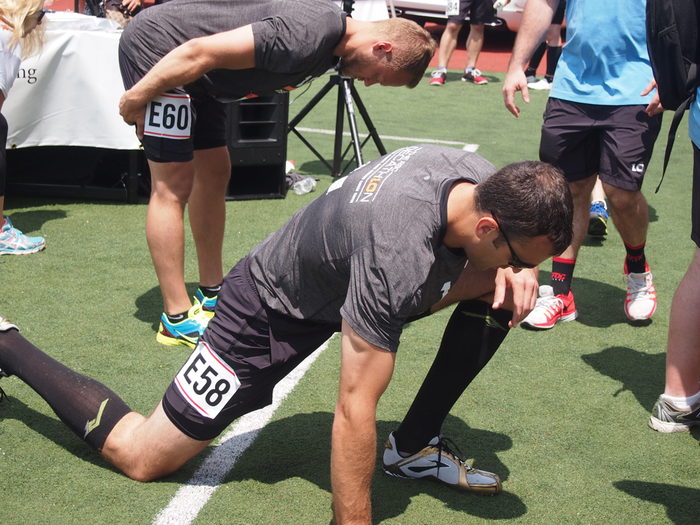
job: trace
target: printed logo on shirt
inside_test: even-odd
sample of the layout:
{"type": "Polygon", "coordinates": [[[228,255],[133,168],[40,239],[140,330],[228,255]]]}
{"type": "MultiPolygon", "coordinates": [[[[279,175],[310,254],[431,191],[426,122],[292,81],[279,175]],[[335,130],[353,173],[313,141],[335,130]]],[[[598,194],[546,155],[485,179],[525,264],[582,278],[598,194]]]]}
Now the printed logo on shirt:
{"type": "Polygon", "coordinates": [[[643,173],[645,169],[645,165],[643,163],[639,163],[637,164],[632,164],[631,171],[634,172],[639,173],[643,173]]]}
{"type": "Polygon", "coordinates": [[[383,185],[390,176],[398,172],[409,159],[413,155],[422,148],[418,146],[413,146],[398,150],[381,158],[373,168],[367,171],[364,175],[358,182],[350,201],[352,203],[362,202],[367,203],[373,202],[379,194],[383,185]]]}

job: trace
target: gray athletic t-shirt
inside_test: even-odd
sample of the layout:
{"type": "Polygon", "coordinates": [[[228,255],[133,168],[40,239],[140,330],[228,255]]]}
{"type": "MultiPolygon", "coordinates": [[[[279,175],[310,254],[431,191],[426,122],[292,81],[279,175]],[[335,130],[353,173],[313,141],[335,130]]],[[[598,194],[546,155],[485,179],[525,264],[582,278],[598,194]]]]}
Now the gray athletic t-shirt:
{"type": "Polygon", "coordinates": [[[477,184],[495,172],[494,166],[479,155],[451,148],[428,145],[418,145],[401,149],[375,160],[332,184],[327,191],[297,213],[280,229],[251,251],[249,258],[251,273],[263,303],[290,317],[339,324],[343,318],[364,340],[390,351],[396,351],[403,326],[408,317],[425,311],[442,298],[457,279],[468,260],[463,250],[450,250],[442,244],[447,225],[447,196],[453,184],[463,179],[477,184]]]}
{"type": "Polygon", "coordinates": [[[120,41],[120,49],[143,75],[171,50],[191,39],[220,33],[252,24],[255,43],[255,68],[242,70],[215,69],[184,89],[192,95],[211,95],[223,101],[240,99],[252,95],[269,95],[298,87],[330,70],[338,60],[332,53],[346,32],[346,13],[329,0],[175,0],[143,10],[126,27],[120,41]]]}

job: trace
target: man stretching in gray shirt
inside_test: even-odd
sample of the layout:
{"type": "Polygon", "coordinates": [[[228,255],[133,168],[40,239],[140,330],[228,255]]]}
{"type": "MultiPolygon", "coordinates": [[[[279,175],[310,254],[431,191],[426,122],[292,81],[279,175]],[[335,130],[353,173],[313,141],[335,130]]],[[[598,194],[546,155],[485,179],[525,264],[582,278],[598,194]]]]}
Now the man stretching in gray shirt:
{"type": "Polygon", "coordinates": [[[435,479],[465,491],[495,495],[502,489],[498,475],[471,468],[450,451],[440,435],[443,419],[473,379],[488,362],[511,328],[535,306],[538,280],[530,269],[565,249],[572,237],[573,206],[569,189],[560,171],[545,163],[527,162],[510,165],[498,171],[479,155],[439,146],[419,145],[398,150],[369,163],[334,184],[242,259],[224,279],[214,318],[150,417],[133,412],[112,390],[61,365],[23,338],[9,321],[0,317],[0,370],[16,375],[39,393],[69,427],[119,469],[134,479],[148,481],[171,473],[200,452],[236,418],[271,403],[273,386],[334,333],[340,330],[342,361],[332,440],[331,476],[336,523],[371,523],[370,484],[375,462],[377,404],[391,378],[403,325],[459,301],[445,332],[438,354],[404,421],[389,437],[383,457],[384,471],[398,477],[435,479]]]}

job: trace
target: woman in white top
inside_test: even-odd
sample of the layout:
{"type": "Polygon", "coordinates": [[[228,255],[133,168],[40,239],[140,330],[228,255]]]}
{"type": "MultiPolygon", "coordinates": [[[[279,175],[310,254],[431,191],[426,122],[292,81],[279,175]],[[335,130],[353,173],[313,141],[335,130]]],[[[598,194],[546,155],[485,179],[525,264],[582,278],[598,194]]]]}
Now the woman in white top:
{"type": "MultiPolygon", "coordinates": [[[[0,0],[0,110],[18,73],[21,60],[37,52],[43,43],[42,19],[44,15],[44,0],[0,0]]],[[[6,174],[6,154],[5,147],[9,125],[0,112],[0,254],[25,254],[38,252],[45,247],[45,239],[41,237],[28,237],[14,227],[9,219],[3,216],[6,174]]]]}

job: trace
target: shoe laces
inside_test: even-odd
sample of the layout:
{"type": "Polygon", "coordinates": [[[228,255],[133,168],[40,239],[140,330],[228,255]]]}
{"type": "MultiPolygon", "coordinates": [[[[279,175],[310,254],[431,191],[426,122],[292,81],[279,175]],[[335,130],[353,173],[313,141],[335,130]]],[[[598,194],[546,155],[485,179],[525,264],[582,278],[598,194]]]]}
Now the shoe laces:
{"type": "Polygon", "coordinates": [[[470,71],[466,73],[469,74],[474,78],[482,76],[482,72],[478,69],[476,68],[474,68],[470,71]]]}
{"type": "Polygon", "coordinates": [[[443,453],[450,456],[460,464],[465,467],[466,471],[471,471],[472,469],[462,458],[464,455],[454,442],[450,439],[442,436],[440,436],[438,444],[436,446],[438,449],[438,468],[437,466],[438,477],[443,453]],[[449,447],[447,443],[449,443],[459,454],[457,454],[449,447]]]}
{"type": "Polygon", "coordinates": [[[595,213],[607,217],[607,211],[604,204],[598,201],[595,202],[591,204],[590,213],[595,213]]]}
{"type": "Polygon", "coordinates": [[[564,306],[563,300],[557,295],[549,296],[540,297],[536,300],[536,304],[535,308],[547,308],[545,309],[556,308],[558,305],[562,310],[564,306]]]}
{"type": "Polygon", "coordinates": [[[436,70],[432,72],[431,75],[434,78],[438,78],[445,74],[445,72],[446,71],[436,70]]]}
{"type": "Polygon", "coordinates": [[[641,276],[641,278],[635,277],[631,274],[628,274],[627,282],[628,294],[632,299],[644,298],[644,296],[651,294],[653,285],[651,272],[646,272],[642,274],[636,274],[641,276]]]}

